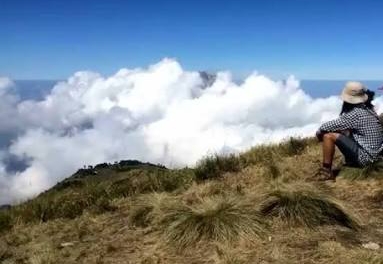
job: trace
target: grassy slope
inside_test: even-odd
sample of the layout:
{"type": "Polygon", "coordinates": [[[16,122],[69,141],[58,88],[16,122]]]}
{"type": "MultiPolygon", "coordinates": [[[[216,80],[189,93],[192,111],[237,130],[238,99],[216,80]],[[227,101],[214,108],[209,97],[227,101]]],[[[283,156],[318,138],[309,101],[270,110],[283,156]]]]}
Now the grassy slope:
{"type": "Polygon", "coordinates": [[[0,224],[3,230],[0,236],[0,262],[7,263],[229,263],[383,263],[383,249],[374,250],[363,248],[363,243],[374,242],[383,246],[383,178],[378,178],[383,172],[368,171],[374,178],[351,180],[348,176],[356,172],[345,169],[335,183],[318,183],[310,181],[310,177],[320,164],[320,145],[311,140],[290,141],[281,146],[258,147],[242,154],[238,157],[212,157],[203,161],[195,171],[188,169],[174,171],[149,166],[139,167],[126,171],[100,169],[97,176],[86,176],[68,184],[61,184],[33,200],[0,215],[0,224]],[[288,212],[297,214],[292,218],[286,218],[284,214],[260,215],[261,209],[272,193],[286,189],[290,192],[310,192],[340,201],[362,226],[359,231],[326,222],[307,226],[304,220],[315,220],[320,211],[299,211],[296,205],[289,205],[288,212]]]}

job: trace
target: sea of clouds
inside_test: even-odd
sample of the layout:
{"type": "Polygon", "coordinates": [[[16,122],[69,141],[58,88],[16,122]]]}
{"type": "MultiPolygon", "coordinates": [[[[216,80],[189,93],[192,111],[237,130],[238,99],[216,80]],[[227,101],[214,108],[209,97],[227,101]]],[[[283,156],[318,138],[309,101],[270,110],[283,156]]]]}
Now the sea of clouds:
{"type": "MultiPolygon", "coordinates": [[[[92,72],[77,72],[65,81],[57,83],[48,95],[41,100],[21,100],[14,90],[14,84],[8,77],[0,78],[0,135],[8,139],[0,145],[0,204],[17,202],[35,195],[75,172],[81,166],[127,159],[134,159],[163,164],[170,167],[193,166],[200,158],[209,153],[239,152],[258,144],[279,141],[291,136],[313,136],[320,123],[336,117],[339,113],[341,102],[337,96],[325,98],[313,99],[299,87],[299,82],[293,76],[284,81],[273,81],[265,76],[254,73],[249,76],[240,84],[233,82],[230,72],[219,72],[214,79],[208,81],[198,72],[185,71],[177,61],[170,59],[165,59],[146,68],[122,69],[112,76],[105,76],[92,72]],[[9,161],[18,162],[26,165],[23,169],[16,171],[9,169],[9,161]]],[[[383,106],[382,97],[374,101],[378,106],[383,106]]]]}

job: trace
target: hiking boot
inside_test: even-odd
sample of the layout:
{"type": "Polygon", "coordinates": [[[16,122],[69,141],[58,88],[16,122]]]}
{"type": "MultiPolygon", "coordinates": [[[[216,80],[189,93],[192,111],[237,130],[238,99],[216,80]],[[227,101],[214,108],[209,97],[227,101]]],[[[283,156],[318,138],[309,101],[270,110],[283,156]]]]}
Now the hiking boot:
{"type": "Polygon", "coordinates": [[[335,176],[331,169],[326,168],[322,167],[315,173],[315,179],[318,181],[335,181],[335,176]]]}

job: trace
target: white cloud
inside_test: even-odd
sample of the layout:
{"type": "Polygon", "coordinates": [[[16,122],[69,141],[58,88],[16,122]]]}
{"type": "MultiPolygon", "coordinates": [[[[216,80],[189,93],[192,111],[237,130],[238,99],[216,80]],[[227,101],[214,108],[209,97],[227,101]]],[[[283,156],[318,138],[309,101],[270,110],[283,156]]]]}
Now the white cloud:
{"type": "Polygon", "coordinates": [[[18,103],[19,99],[14,93],[13,88],[14,84],[11,79],[4,77],[0,77],[0,97],[1,101],[0,106],[0,134],[6,131],[13,130],[17,128],[19,124],[17,114],[15,111],[16,104],[18,103]]]}
{"type": "Polygon", "coordinates": [[[40,101],[19,101],[8,89],[13,83],[8,79],[0,78],[0,100],[7,102],[5,107],[0,108],[0,121],[14,123],[7,130],[16,129],[21,133],[4,152],[29,159],[29,167],[24,171],[9,175],[5,170],[4,165],[0,163],[0,203],[12,202],[32,196],[65,178],[84,165],[111,162],[122,159],[136,159],[173,166],[194,165],[196,161],[209,152],[240,151],[259,143],[279,141],[289,136],[305,136],[313,134],[320,123],[338,115],[340,100],[336,97],[321,99],[313,99],[299,88],[299,82],[292,76],[285,82],[276,82],[264,76],[253,73],[240,85],[235,84],[228,72],[220,72],[212,86],[206,88],[198,72],[186,72],[175,60],[165,59],[160,62],[145,69],[122,69],[114,75],[106,77],[90,72],[77,72],[66,81],[58,83],[52,90],[50,94],[40,101]]]}

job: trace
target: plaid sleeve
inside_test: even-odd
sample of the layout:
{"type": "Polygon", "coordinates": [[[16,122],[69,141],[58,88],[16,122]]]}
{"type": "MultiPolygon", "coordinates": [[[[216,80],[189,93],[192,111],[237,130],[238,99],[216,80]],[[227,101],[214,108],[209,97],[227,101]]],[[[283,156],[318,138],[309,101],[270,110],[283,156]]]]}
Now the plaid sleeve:
{"type": "Polygon", "coordinates": [[[321,131],[332,132],[355,129],[357,127],[359,119],[359,113],[356,111],[352,111],[350,112],[342,115],[338,118],[334,120],[326,122],[327,123],[322,124],[320,128],[318,129],[321,131]]]}

